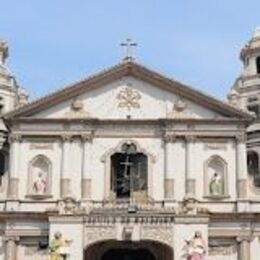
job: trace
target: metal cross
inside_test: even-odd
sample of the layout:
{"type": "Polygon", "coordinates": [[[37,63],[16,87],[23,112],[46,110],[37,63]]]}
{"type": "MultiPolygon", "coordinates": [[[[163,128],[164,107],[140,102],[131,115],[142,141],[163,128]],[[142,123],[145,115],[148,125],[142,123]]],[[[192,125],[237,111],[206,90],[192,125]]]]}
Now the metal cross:
{"type": "Polygon", "coordinates": [[[121,43],[121,47],[123,47],[125,55],[124,53],[124,56],[126,56],[122,59],[125,61],[133,60],[134,59],[133,56],[133,48],[138,46],[139,45],[131,40],[133,39],[128,38],[125,42],[121,43]]]}
{"type": "Polygon", "coordinates": [[[130,197],[131,195],[134,190],[134,176],[132,174],[131,168],[133,165],[132,161],[131,163],[130,160],[129,155],[127,155],[126,160],[125,162],[121,162],[120,164],[125,166],[124,171],[123,178],[128,179],[129,179],[130,183],[129,182],[130,186],[130,197]],[[129,170],[129,177],[128,174],[128,168],[129,170]]]}

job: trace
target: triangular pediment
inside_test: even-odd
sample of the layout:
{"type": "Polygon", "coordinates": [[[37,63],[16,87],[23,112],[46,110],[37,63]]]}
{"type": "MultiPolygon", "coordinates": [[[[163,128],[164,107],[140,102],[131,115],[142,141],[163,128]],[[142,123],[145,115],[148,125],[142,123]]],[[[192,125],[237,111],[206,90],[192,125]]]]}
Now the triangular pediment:
{"type": "Polygon", "coordinates": [[[231,118],[250,119],[250,115],[242,111],[238,110],[227,104],[190,87],[184,84],[164,76],[143,66],[132,61],[121,63],[117,65],[62,89],[56,92],[39,99],[25,106],[6,115],[7,118],[78,118],[76,117],[105,119],[110,118],[125,118],[129,115],[139,119],[168,118],[231,118]]]}

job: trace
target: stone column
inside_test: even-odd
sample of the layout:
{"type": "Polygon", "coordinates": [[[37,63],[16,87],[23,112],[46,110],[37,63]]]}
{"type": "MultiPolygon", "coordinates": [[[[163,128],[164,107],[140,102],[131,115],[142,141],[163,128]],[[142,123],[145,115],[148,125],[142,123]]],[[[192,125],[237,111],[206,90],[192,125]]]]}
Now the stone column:
{"type": "Polygon", "coordinates": [[[194,153],[193,149],[195,140],[195,137],[193,136],[186,136],[186,185],[185,183],[186,196],[191,197],[195,197],[196,189],[195,191],[196,183],[194,176],[194,170],[193,159],[194,153]]]}
{"type": "Polygon", "coordinates": [[[247,166],[246,147],[246,136],[244,135],[239,135],[236,137],[237,141],[237,147],[236,152],[237,156],[236,160],[237,170],[237,190],[238,198],[246,198],[247,194],[247,166]]]}
{"type": "Polygon", "coordinates": [[[174,197],[174,185],[175,181],[174,181],[173,162],[173,143],[176,139],[176,136],[167,134],[164,138],[165,144],[165,180],[164,189],[165,199],[173,199],[174,197]]]}
{"type": "Polygon", "coordinates": [[[85,134],[87,135],[82,135],[83,147],[83,153],[82,172],[82,198],[89,199],[91,198],[91,174],[92,168],[91,168],[92,148],[92,135],[90,134],[85,134]]]}
{"type": "Polygon", "coordinates": [[[239,244],[239,259],[242,260],[249,260],[251,259],[250,252],[250,246],[251,238],[249,237],[238,237],[237,240],[239,244]]]}
{"type": "Polygon", "coordinates": [[[60,184],[61,190],[61,197],[63,198],[71,195],[71,181],[70,177],[71,173],[70,170],[70,166],[73,162],[71,160],[70,156],[70,152],[71,146],[72,136],[68,135],[63,135],[62,138],[62,156],[61,175],[61,186],[60,184]]]}
{"type": "Polygon", "coordinates": [[[11,134],[9,137],[10,148],[9,161],[9,174],[8,193],[8,198],[11,199],[17,199],[18,197],[19,185],[19,165],[20,151],[21,135],[11,134]]]}
{"type": "Polygon", "coordinates": [[[6,244],[5,245],[5,260],[14,260],[18,259],[17,256],[17,244],[18,238],[16,237],[7,237],[4,239],[6,244]]]}

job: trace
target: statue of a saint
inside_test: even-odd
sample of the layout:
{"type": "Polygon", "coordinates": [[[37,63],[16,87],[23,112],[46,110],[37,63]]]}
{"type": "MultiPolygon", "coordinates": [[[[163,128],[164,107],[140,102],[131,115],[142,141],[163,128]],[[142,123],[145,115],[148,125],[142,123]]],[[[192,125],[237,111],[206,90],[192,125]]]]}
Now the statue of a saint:
{"type": "Polygon", "coordinates": [[[190,240],[186,241],[186,244],[184,248],[186,252],[185,255],[186,259],[189,260],[205,260],[206,250],[207,252],[207,247],[206,243],[202,237],[202,235],[200,231],[196,231],[193,238],[190,240]]]}
{"type": "Polygon", "coordinates": [[[210,181],[209,185],[210,195],[216,196],[221,195],[223,195],[223,181],[221,175],[216,172],[215,172],[211,180],[210,181]]]}
{"type": "Polygon", "coordinates": [[[33,192],[36,194],[45,194],[47,191],[47,186],[46,177],[45,179],[42,172],[39,172],[37,177],[33,183],[33,192]]]}
{"type": "Polygon", "coordinates": [[[53,239],[50,244],[50,260],[66,260],[67,257],[69,253],[69,246],[71,242],[70,240],[64,239],[61,233],[60,232],[56,232],[53,239]]]}

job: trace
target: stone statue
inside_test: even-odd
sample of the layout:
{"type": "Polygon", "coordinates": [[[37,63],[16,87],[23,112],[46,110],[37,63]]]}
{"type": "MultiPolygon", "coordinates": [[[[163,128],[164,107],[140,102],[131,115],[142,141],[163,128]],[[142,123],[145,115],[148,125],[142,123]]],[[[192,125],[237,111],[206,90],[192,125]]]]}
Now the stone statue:
{"type": "Polygon", "coordinates": [[[50,246],[50,260],[66,260],[66,259],[69,254],[69,248],[71,241],[71,240],[64,239],[61,233],[60,232],[56,232],[54,235],[54,239],[51,241],[50,246]]]}
{"type": "Polygon", "coordinates": [[[79,204],[75,198],[69,196],[64,198],[59,202],[59,214],[64,215],[73,215],[77,213],[79,213],[80,209],[79,204]]]}
{"type": "Polygon", "coordinates": [[[38,172],[38,175],[36,179],[34,180],[33,185],[33,192],[36,194],[43,195],[41,194],[46,194],[47,190],[47,183],[46,178],[45,178],[43,173],[42,172],[38,172]]]}
{"type": "Polygon", "coordinates": [[[216,171],[210,181],[209,185],[210,195],[216,196],[221,195],[223,195],[223,180],[221,176],[216,171]]]}
{"type": "Polygon", "coordinates": [[[186,244],[184,248],[185,252],[185,258],[188,260],[205,260],[206,250],[207,252],[207,247],[206,243],[202,237],[202,235],[200,231],[196,231],[193,238],[190,240],[185,240],[186,244]]]}

